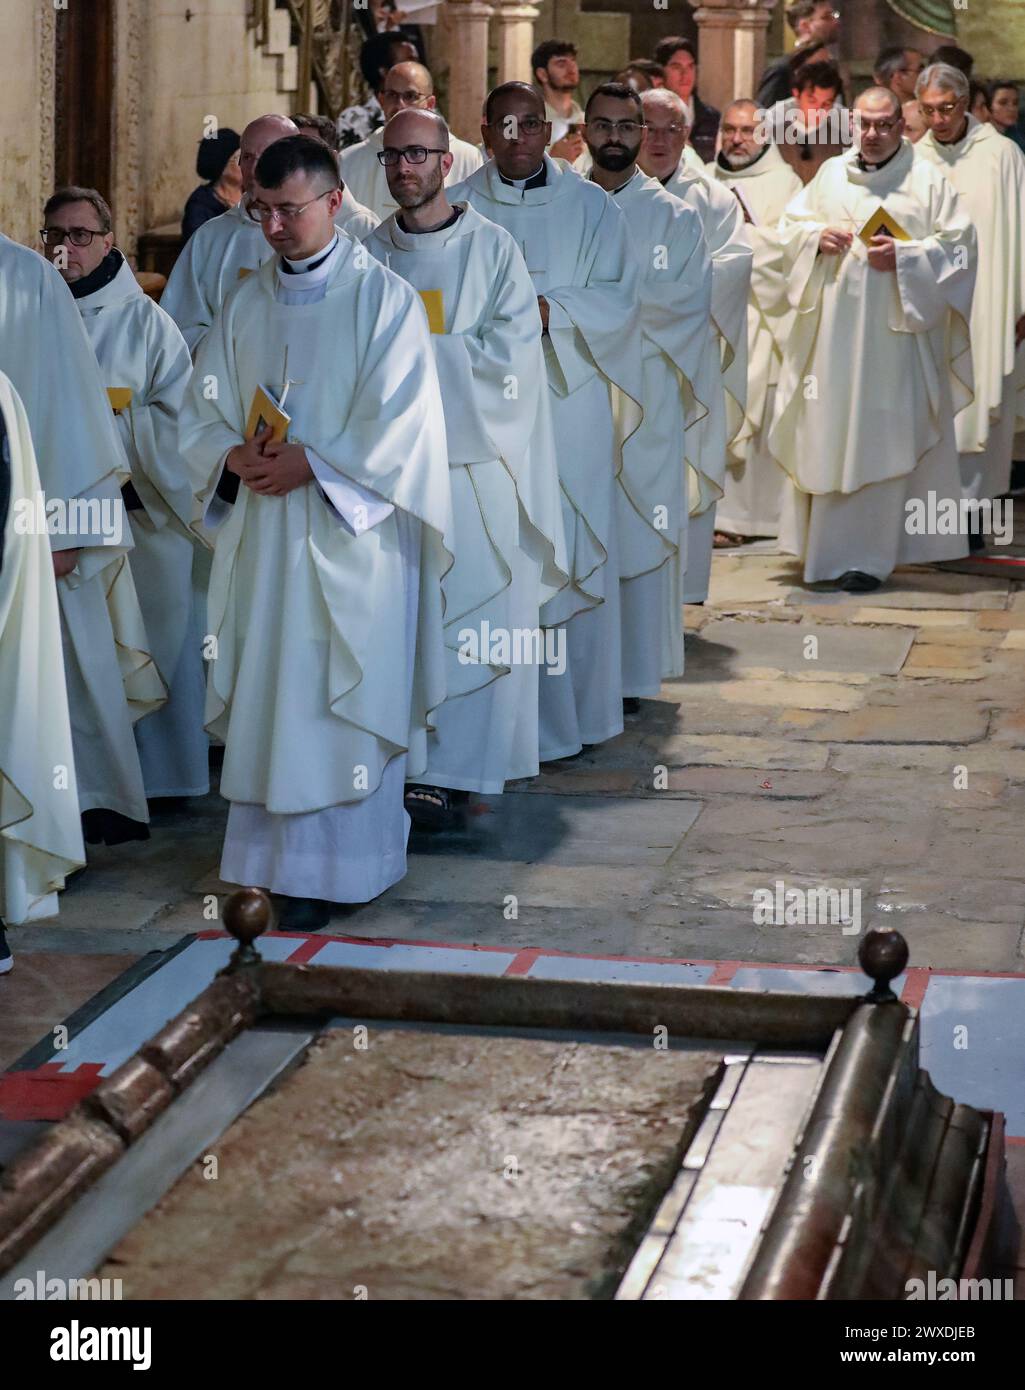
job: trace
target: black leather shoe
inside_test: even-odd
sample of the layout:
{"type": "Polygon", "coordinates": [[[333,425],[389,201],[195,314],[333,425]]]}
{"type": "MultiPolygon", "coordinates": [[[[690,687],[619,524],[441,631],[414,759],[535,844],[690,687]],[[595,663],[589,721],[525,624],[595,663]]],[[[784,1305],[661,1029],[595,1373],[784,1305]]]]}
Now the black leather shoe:
{"type": "Polygon", "coordinates": [[[623,697],[622,705],[624,715],[632,715],[639,714],[640,710],[640,699],[637,697],[623,697]]]}
{"type": "Polygon", "coordinates": [[[835,581],[836,589],[851,593],[864,593],[871,592],[881,587],[882,581],[874,576],[855,570],[847,571],[835,581]]]}
{"type": "Polygon", "coordinates": [[[281,896],[281,908],[278,918],[278,928],[283,931],[310,932],[322,930],[329,925],[332,904],[324,900],[281,896]]]}

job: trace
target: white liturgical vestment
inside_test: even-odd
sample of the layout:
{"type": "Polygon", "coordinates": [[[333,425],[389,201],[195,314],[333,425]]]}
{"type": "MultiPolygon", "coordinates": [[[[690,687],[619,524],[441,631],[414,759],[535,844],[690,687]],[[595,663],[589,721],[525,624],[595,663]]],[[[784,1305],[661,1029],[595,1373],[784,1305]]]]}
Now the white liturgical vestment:
{"type": "Polygon", "coordinates": [[[635,265],[621,211],[601,189],[545,155],[542,185],[526,187],[533,179],[506,183],[491,160],[451,193],[452,201],[468,201],[480,214],[509,230],[522,252],[537,295],[549,302],[549,320],[543,342],[571,568],[571,584],[545,606],[541,621],[550,628],[565,627],[566,670],[543,676],[540,688],[540,755],[542,762],[571,755],[585,743],[598,743],[622,731],[622,687],[618,556],[615,501],[623,444],[640,422],[641,359],[635,265]],[[614,421],[610,390],[615,385],[625,399],[614,421]]]}
{"type": "Polygon", "coordinates": [[[181,415],[181,445],[192,468],[198,505],[216,523],[210,504],[229,451],[242,442],[251,401],[259,387],[269,390],[291,416],[287,439],[303,445],[315,479],[281,496],[259,494],[242,485],[217,529],[207,628],[218,644],[210,666],[207,725],[226,742],[221,790],[231,804],[221,876],[292,896],[367,902],[403,876],[409,819],[403,807],[403,778],[423,771],[430,714],[444,699],[441,579],[451,560],[451,507],[443,413],[423,303],[410,287],[340,232],[331,252],[287,275],[278,257],[230,292],[200,355],[181,415]],[[201,382],[212,374],[220,384],[217,400],[206,399],[201,382]]]}
{"type": "Polygon", "coordinates": [[[447,701],[435,714],[424,781],[433,786],[498,794],[506,782],[538,773],[538,682],[551,678],[539,670],[539,606],[568,583],[568,563],[536,294],[519,250],[510,234],[465,204],[457,204],[458,220],[435,231],[410,233],[392,216],[366,239],[368,250],[419,292],[433,312],[431,339],[444,403],[454,518],[455,559],[444,582],[447,679],[447,701]]]}
{"type": "Polygon", "coordinates": [[[15,925],[57,914],[57,891],[63,887],[66,874],[85,861],[79,813],[61,644],[59,611],[48,536],[37,528],[22,524],[22,517],[32,517],[40,486],[27,419],[22,404],[6,376],[0,374],[0,498],[9,489],[7,514],[0,514],[3,541],[0,574],[0,908],[0,922],[15,925]]]}
{"type": "Polygon", "coordinates": [[[897,565],[957,558],[969,549],[964,534],[920,534],[908,502],[958,501],[961,492],[953,414],[971,398],[971,363],[968,329],[976,267],[976,231],[946,176],[927,161],[916,159],[906,139],[892,159],[875,169],[862,169],[856,150],[826,161],[813,179],[789,204],[780,225],[789,300],[797,319],[786,345],[769,444],[788,476],[780,535],[782,547],[804,557],[805,582],[833,580],[853,569],[883,580],[897,565]],[[856,230],[883,207],[910,239],[895,241],[896,272],[871,269],[864,244],[856,234],[849,250],[838,256],[819,253],[819,239],[827,225],[856,230]]]}
{"type": "Polygon", "coordinates": [[[188,474],[177,445],[177,414],[193,367],[188,349],[173,320],[145,294],[125,260],[112,281],[76,301],[108,389],[131,394],[117,413],[118,430],[131,467],[133,488],[143,506],[128,512],[135,544],[130,561],[154,661],[171,697],[166,706],[135,725],[147,797],[201,796],[209,790],[208,741],[202,722],[206,683],[201,643],[205,630],[205,593],[198,592],[193,573],[197,543],[191,530],[193,496],[188,474]]]}

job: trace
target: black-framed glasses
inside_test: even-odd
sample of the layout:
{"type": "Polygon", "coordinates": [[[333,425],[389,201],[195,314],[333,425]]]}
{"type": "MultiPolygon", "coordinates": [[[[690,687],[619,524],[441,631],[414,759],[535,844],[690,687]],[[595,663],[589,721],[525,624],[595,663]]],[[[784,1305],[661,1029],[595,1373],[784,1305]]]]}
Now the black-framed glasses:
{"type": "Polygon", "coordinates": [[[68,229],[57,227],[48,227],[40,230],[39,234],[45,246],[61,246],[67,239],[75,247],[84,247],[90,245],[94,237],[107,235],[102,231],[81,227],[75,227],[68,229]]]}
{"type": "Polygon", "coordinates": [[[250,216],[258,220],[262,223],[271,220],[276,214],[284,221],[292,221],[298,218],[308,207],[336,190],[330,188],[301,206],[286,205],[271,207],[260,202],[253,202],[249,204],[247,210],[250,216]]]}
{"type": "Polygon", "coordinates": [[[377,159],[383,167],[392,167],[398,164],[400,158],[404,157],[408,163],[416,165],[425,163],[429,154],[435,153],[440,155],[450,152],[444,149],[412,145],[401,148],[386,147],[377,153],[377,159]]]}
{"type": "Polygon", "coordinates": [[[628,137],[636,136],[645,127],[645,123],[636,119],[610,120],[603,118],[591,118],[586,123],[588,128],[598,135],[604,136],[621,133],[628,137]]]}

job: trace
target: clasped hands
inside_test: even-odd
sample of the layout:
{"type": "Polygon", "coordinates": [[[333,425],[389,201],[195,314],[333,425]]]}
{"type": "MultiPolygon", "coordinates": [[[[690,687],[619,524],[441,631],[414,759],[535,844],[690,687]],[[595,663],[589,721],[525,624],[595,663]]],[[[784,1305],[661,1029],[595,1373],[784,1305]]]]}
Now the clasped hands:
{"type": "MultiPolygon", "coordinates": [[[[869,267],[879,271],[894,271],[896,267],[896,244],[893,238],[878,233],[872,237],[867,256],[869,267]]],[[[819,251],[826,255],[844,255],[853,243],[853,233],[837,227],[826,227],[821,234],[819,242],[819,251]]]]}
{"type": "Polygon", "coordinates": [[[267,495],[283,496],[311,481],[314,475],[302,444],[272,441],[273,430],[268,424],[251,439],[229,451],[225,464],[229,472],[236,474],[251,491],[267,495]]]}

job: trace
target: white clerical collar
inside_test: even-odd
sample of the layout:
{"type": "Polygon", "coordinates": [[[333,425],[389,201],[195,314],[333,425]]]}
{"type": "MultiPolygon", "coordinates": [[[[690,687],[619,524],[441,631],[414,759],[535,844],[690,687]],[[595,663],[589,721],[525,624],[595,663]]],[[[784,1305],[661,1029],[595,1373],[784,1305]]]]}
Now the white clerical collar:
{"type": "Polygon", "coordinates": [[[535,182],[545,172],[544,160],[534,172],[526,178],[521,180],[516,180],[508,179],[501,175],[503,182],[520,190],[524,189],[529,185],[535,182]]]}
{"type": "Polygon", "coordinates": [[[329,274],[334,257],[337,252],[340,241],[336,230],[333,240],[326,249],[322,248],[312,256],[301,260],[292,260],[282,257],[277,267],[277,272],[280,282],[290,289],[301,288],[305,290],[325,280],[329,274]]]}

